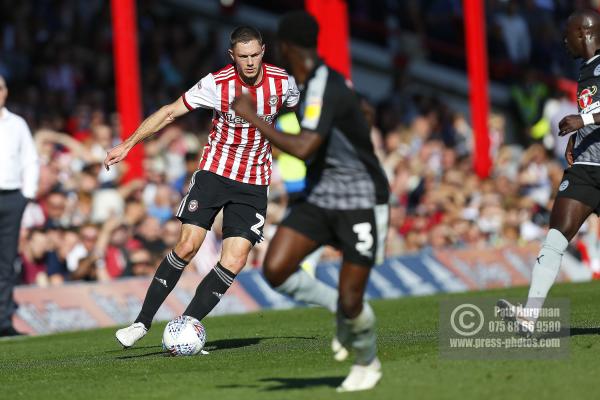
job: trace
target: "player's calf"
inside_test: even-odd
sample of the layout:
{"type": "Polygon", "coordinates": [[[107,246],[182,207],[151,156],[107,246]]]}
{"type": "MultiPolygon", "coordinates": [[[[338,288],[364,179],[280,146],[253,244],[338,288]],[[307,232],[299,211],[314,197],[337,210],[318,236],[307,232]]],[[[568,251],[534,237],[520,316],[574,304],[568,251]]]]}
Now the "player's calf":
{"type": "Polygon", "coordinates": [[[355,353],[355,364],[362,365],[367,365],[375,359],[377,353],[375,325],[376,319],[373,311],[369,304],[365,302],[359,315],[354,318],[348,318],[339,310],[337,314],[337,329],[336,336],[342,346],[352,349],[355,353]]]}
{"type": "Polygon", "coordinates": [[[153,319],[159,308],[178,282],[187,263],[184,259],[178,256],[175,251],[171,251],[162,261],[157,270],[150,284],[140,312],[135,321],[143,324],[146,329],[150,328],[153,319]]]}
{"type": "Polygon", "coordinates": [[[366,390],[373,388],[381,378],[382,374],[381,369],[381,365],[377,357],[377,353],[375,324],[376,320],[372,309],[368,303],[364,303],[363,307],[359,315],[351,319],[346,318],[339,310],[337,321],[338,324],[336,338],[344,345],[349,346],[355,353],[356,358],[349,374],[342,384],[336,389],[340,392],[366,390]]]}

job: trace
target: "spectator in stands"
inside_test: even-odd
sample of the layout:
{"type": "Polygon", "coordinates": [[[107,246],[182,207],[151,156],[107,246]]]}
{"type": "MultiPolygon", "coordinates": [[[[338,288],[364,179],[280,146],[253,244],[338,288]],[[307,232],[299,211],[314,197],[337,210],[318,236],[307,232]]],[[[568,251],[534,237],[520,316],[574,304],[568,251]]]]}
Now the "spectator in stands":
{"type": "MultiPolygon", "coordinates": [[[[178,238],[180,225],[172,216],[197,166],[199,155],[196,151],[206,142],[211,115],[201,113],[180,121],[145,144],[147,177],[123,185],[119,180],[124,170],[112,168],[109,173],[97,167],[117,134],[113,86],[109,14],[100,2],[85,3],[86,7],[72,7],[79,0],[66,0],[58,13],[46,13],[47,3],[35,13],[30,2],[0,2],[0,71],[11,75],[11,109],[19,110],[36,129],[34,138],[42,162],[37,200],[28,204],[23,221],[22,257],[31,261],[38,252],[25,249],[29,242],[34,248],[45,234],[49,247],[44,262],[50,285],[78,279],[98,280],[153,273],[155,259],[178,238]],[[119,223],[109,230],[111,217],[119,218],[119,223]]],[[[549,128],[556,128],[556,118],[575,105],[564,96],[546,102],[547,84],[540,82],[540,72],[573,77],[573,63],[559,51],[561,17],[587,1],[540,1],[508,2],[487,0],[492,56],[508,59],[500,77],[509,85],[515,84],[514,101],[524,133],[521,145],[505,145],[506,122],[502,116],[493,116],[489,122],[495,162],[491,180],[483,181],[472,172],[472,132],[467,116],[455,109],[445,96],[419,89],[417,96],[409,90],[411,82],[402,67],[393,79],[389,96],[375,109],[374,137],[382,136],[380,156],[393,191],[388,252],[392,254],[448,247],[480,247],[524,243],[544,236],[550,192],[556,189],[556,171],[563,151],[551,158],[536,146],[531,147],[529,133],[542,118],[549,121],[549,128]],[[528,60],[537,70],[528,74],[514,66],[528,60]]],[[[152,111],[167,98],[174,98],[180,82],[211,70],[216,59],[205,38],[214,33],[197,34],[194,17],[159,16],[158,12],[170,12],[152,1],[140,8],[140,44],[143,73],[144,112],[152,111]]],[[[361,8],[349,10],[363,21],[376,15],[389,15],[398,29],[416,32],[412,40],[423,42],[423,55],[456,68],[464,68],[462,1],[403,1],[388,1],[376,10],[369,2],[361,1],[361,8]]],[[[221,237],[218,220],[192,264],[204,273],[218,260],[221,237]]],[[[285,211],[287,197],[273,187],[264,230],[266,241],[285,211]]],[[[263,243],[257,247],[250,258],[250,267],[261,265],[263,243]]],[[[406,53],[394,60],[403,65],[410,62],[406,53]]],[[[491,62],[491,73],[498,75],[498,63],[491,62]]],[[[338,256],[328,249],[323,258],[338,256]]],[[[261,7],[271,7],[265,2],[253,1],[261,7]]],[[[403,32],[394,32],[396,41],[403,32]]]]}
{"type": "Polygon", "coordinates": [[[496,21],[500,28],[510,60],[516,65],[524,64],[529,61],[531,52],[531,39],[527,23],[521,12],[518,0],[510,0],[507,6],[506,12],[498,15],[496,21]]]}
{"type": "Polygon", "coordinates": [[[48,280],[47,267],[46,263],[48,254],[51,249],[52,244],[44,229],[40,228],[34,228],[29,231],[23,247],[23,251],[21,255],[22,277],[23,284],[36,284],[40,286],[48,286],[48,280]]]}

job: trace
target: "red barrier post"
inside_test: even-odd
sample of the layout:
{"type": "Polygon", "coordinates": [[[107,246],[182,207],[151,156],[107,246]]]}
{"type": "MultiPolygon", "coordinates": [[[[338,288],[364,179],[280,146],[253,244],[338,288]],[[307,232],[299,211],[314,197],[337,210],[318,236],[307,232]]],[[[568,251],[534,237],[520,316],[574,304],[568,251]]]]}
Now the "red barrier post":
{"type": "Polygon", "coordinates": [[[488,67],[484,2],[480,0],[464,0],[463,4],[465,24],[465,32],[467,60],[467,65],[470,91],[470,107],[472,124],[474,135],[473,164],[475,171],[479,177],[486,178],[490,175],[492,164],[490,152],[490,142],[488,126],[489,103],[488,92],[488,67]]]}
{"type": "Polygon", "coordinates": [[[305,0],[305,9],[316,18],[319,24],[318,50],[319,54],[328,65],[349,79],[351,78],[351,66],[349,46],[349,35],[348,8],[345,0],[305,0]]]}
{"type": "MultiPolygon", "coordinates": [[[[127,139],[140,124],[142,115],[141,106],[140,75],[139,68],[137,34],[137,17],[135,0],[111,0],[111,5],[113,29],[113,49],[117,104],[122,140],[127,139]]],[[[144,152],[143,146],[139,145],[132,149],[126,160],[127,169],[122,181],[126,182],[144,176],[143,165],[144,152]]]]}

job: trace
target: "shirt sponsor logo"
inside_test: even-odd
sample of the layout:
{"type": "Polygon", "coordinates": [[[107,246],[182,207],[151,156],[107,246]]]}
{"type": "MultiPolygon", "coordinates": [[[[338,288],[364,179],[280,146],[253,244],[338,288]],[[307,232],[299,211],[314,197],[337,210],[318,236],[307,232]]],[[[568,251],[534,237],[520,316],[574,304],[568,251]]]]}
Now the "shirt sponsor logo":
{"type": "Polygon", "coordinates": [[[583,114],[595,113],[598,108],[599,110],[600,106],[600,101],[596,101],[580,111],[583,114]]]}
{"type": "Polygon", "coordinates": [[[592,104],[593,100],[593,96],[596,95],[597,91],[597,86],[593,85],[595,86],[588,87],[584,89],[579,93],[578,98],[578,102],[579,108],[583,110],[584,109],[592,104]]]}
{"type": "Polygon", "coordinates": [[[311,101],[307,103],[307,104],[304,110],[303,121],[303,126],[314,127],[311,129],[315,129],[319,121],[322,110],[322,101],[311,101]]]}
{"type": "MultiPolygon", "coordinates": [[[[224,116],[226,121],[230,124],[241,124],[243,125],[248,124],[250,123],[243,118],[239,116],[234,117],[232,113],[225,113],[224,116]]],[[[268,123],[272,123],[275,118],[277,114],[270,114],[268,115],[258,115],[258,117],[268,123]]]]}

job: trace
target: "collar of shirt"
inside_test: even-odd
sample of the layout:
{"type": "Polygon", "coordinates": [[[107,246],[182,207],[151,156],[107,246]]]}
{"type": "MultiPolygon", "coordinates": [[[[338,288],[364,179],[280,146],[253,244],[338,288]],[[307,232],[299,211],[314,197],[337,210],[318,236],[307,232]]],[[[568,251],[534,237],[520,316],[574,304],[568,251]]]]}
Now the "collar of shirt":
{"type": "Polygon", "coordinates": [[[586,65],[591,63],[593,61],[599,57],[600,57],[600,54],[597,54],[595,55],[586,61],[585,62],[586,65]]]}
{"type": "Polygon", "coordinates": [[[321,65],[325,64],[323,60],[321,58],[317,58],[317,59],[314,66],[307,76],[306,80],[303,84],[299,84],[297,85],[300,90],[304,90],[307,84],[314,76],[317,70],[321,65]]]}

